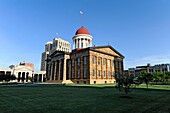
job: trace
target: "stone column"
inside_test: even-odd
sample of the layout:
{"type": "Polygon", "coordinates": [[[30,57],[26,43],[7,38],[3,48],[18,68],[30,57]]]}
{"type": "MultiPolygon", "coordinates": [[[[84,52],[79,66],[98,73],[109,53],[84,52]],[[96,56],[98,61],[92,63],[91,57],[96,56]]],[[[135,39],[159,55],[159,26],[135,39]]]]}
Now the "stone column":
{"type": "Polygon", "coordinates": [[[66,81],[66,67],[67,69],[66,64],[67,59],[65,55],[64,57],[64,61],[63,68],[63,81],[66,81]]]}
{"type": "Polygon", "coordinates": [[[55,80],[56,74],[56,66],[57,62],[55,60],[54,65],[54,79],[52,80],[55,80]]]}
{"type": "Polygon", "coordinates": [[[61,61],[60,59],[59,61],[58,64],[59,62],[58,67],[58,80],[60,80],[60,73],[61,65],[60,67],[61,61]]]}
{"type": "Polygon", "coordinates": [[[92,47],[92,40],[90,40],[90,47],[92,47]]]}
{"type": "Polygon", "coordinates": [[[76,39],[74,39],[74,50],[76,47],[76,39]]]}
{"type": "Polygon", "coordinates": [[[43,82],[44,74],[42,74],[42,78],[41,82],[43,82]]]}
{"type": "Polygon", "coordinates": [[[79,39],[79,47],[77,48],[81,48],[81,39],[79,39]]]}
{"type": "Polygon", "coordinates": [[[77,48],[76,47],[76,39],[74,39],[74,45],[73,49],[77,48]]]}
{"type": "Polygon", "coordinates": [[[86,38],[85,43],[86,41],[86,47],[88,47],[88,40],[86,38]]]}
{"type": "Polygon", "coordinates": [[[54,65],[52,61],[51,64],[51,69],[50,76],[50,80],[52,80],[53,69],[53,65],[54,65]]]}
{"type": "Polygon", "coordinates": [[[37,82],[39,82],[39,74],[37,74],[37,82]]]}
{"type": "Polygon", "coordinates": [[[84,49],[85,47],[85,42],[84,44],[85,39],[82,40],[83,46],[84,49]]]}
{"type": "Polygon", "coordinates": [[[78,39],[76,39],[76,48],[78,48],[78,39]]]}

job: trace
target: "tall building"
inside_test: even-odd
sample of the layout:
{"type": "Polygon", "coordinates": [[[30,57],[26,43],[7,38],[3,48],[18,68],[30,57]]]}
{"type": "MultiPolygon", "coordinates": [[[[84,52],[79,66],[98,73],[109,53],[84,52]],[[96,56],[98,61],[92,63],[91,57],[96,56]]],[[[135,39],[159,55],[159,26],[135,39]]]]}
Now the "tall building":
{"type": "Polygon", "coordinates": [[[115,81],[115,76],[119,74],[123,74],[123,62],[124,56],[113,48],[112,46],[96,46],[92,47],[92,37],[89,31],[84,27],[80,27],[76,32],[72,39],[73,39],[73,49],[71,52],[67,51],[55,51],[51,54],[49,56],[47,59],[47,64],[46,73],[48,82],[61,83],[68,83],[87,84],[99,84],[114,83],[115,81]]]}
{"type": "Polygon", "coordinates": [[[70,43],[69,42],[64,40],[60,38],[55,38],[54,37],[53,42],[47,42],[47,44],[45,46],[45,52],[42,53],[41,64],[41,71],[46,71],[46,64],[47,66],[46,60],[49,55],[54,53],[56,51],[61,51],[70,52],[70,43]]]}
{"type": "Polygon", "coordinates": [[[45,52],[42,53],[41,62],[41,71],[45,71],[46,69],[46,60],[52,48],[52,42],[47,42],[45,46],[45,52]]]}

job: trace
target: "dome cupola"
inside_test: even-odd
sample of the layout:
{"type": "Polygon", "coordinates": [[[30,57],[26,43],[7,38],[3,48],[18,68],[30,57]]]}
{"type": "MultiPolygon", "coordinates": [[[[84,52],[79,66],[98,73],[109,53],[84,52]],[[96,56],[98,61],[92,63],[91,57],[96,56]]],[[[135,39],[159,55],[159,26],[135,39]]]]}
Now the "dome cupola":
{"type": "Polygon", "coordinates": [[[83,26],[77,30],[74,37],[72,38],[73,40],[73,49],[84,48],[91,47],[92,45],[92,36],[91,36],[89,31],[83,26]]]}

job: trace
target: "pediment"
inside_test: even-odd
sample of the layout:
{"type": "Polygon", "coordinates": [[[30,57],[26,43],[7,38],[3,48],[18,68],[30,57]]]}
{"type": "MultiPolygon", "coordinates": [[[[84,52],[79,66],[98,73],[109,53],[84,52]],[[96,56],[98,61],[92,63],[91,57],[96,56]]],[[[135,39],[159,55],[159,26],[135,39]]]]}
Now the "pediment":
{"type": "Polygon", "coordinates": [[[93,49],[101,52],[111,54],[115,56],[122,57],[124,58],[125,57],[111,46],[98,46],[96,47],[92,47],[93,49]]]}
{"type": "Polygon", "coordinates": [[[34,70],[30,67],[23,66],[19,66],[15,68],[15,70],[20,71],[30,71],[34,70]]]}

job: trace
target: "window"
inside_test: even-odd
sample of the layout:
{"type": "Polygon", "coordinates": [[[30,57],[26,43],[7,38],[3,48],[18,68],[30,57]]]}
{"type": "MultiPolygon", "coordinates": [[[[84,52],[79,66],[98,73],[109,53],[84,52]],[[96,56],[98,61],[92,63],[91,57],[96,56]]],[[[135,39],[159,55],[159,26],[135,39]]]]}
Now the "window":
{"type": "Polygon", "coordinates": [[[84,84],[86,84],[86,81],[84,81],[84,84]]]}
{"type": "Polygon", "coordinates": [[[93,77],[96,76],[96,72],[94,68],[93,71],[93,77]]]}
{"type": "Polygon", "coordinates": [[[82,77],[87,78],[87,71],[86,70],[88,69],[84,68],[83,76],[84,74],[84,76],[82,77]]]}
{"type": "Polygon", "coordinates": [[[98,71],[98,77],[100,77],[101,76],[100,71],[99,69],[98,71]]]}
{"type": "Polygon", "coordinates": [[[114,67],[114,60],[112,60],[112,67],[114,67]]]}
{"type": "Polygon", "coordinates": [[[94,81],[94,84],[96,84],[96,81],[94,81]]]}
{"type": "Polygon", "coordinates": [[[115,75],[113,74],[115,74],[113,70],[112,75],[113,79],[115,75]]]}
{"type": "Polygon", "coordinates": [[[83,57],[83,62],[85,66],[87,63],[87,57],[83,57]]]}
{"type": "Polygon", "coordinates": [[[80,58],[77,59],[78,65],[79,67],[80,65],[80,58]]]}
{"type": "Polygon", "coordinates": [[[79,84],[79,81],[77,81],[77,84],[79,84]]]}
{"type": "Polygon", "coordinates": [[[106,70],[104,70],[104,78],[106,78],[106,70]]]}
{"type": "Polygon", "coordinates": [[[80,69],[78,69],[77,74],[77,78],[80,78],[80,69]]]}
{"type": "Polygon", "coordinates": [[[98,65],[100,65],[101,61],[101,57],[98,57],[98,65]]]}
{"type": "Polygon", "coordinates": [[[74,78],[74,68],[72,71],[72,78],[74,78]]]}
{"type": "Polygon", "coordinates": [[[110,60],[108,60],[108,66],[110,66],[110,60]]]}
{"type": "Polygon", "coordinates": [[[108,78],[112,77],[109,75],[111,74],[109,70],[108,73],[108,78]]]}
{"type": "Polygon", "coordinates": [[[105,81],[105,84],[107,84],[107,81],[105,81]]]}
{"type": "Polygon", "coordinates": [[[103,61],[103,65],[106,65],[106,58],[104,58],[103,61]]]}
{"type": "Polygon", "coordinates": [[[95,64],[95,56],[92,56],[92,63],[95,64]]]}
{"type": "Polygon", "coordinates": [[[74,66],[74,60],[72,58],[72,66],[74,66]]]}

